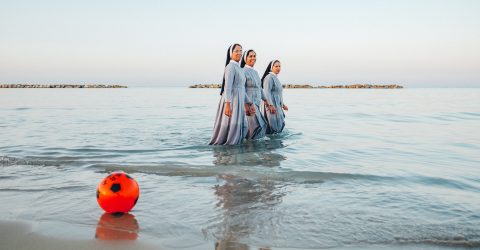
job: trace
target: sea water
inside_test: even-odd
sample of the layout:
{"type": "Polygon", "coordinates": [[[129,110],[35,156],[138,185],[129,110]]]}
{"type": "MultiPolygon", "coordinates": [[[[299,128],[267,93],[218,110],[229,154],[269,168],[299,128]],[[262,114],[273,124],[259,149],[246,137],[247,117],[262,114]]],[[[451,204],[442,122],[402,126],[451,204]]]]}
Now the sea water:
{"type": "Polygon", "coordinates": [[[284,89],[284,100],[288,107],[285,132],[236,146],[208,146],[220,95],[218,89],[192,89],[181,87],[118,89],[0,89],[0,220],[31,221],[35,233],[64,238],[94,239],[103,212],[97,204],[95,193],[98,184],[110,171],[123,170],[138,180],[141,191],[140,199],[131,213],[134,227],[131,231],[140,240],[154,243],[163,249],[267,248],[281,249],[430,247],[451,248],[480,247],[480,89],[431,88],[389,89],[284,89]]]}

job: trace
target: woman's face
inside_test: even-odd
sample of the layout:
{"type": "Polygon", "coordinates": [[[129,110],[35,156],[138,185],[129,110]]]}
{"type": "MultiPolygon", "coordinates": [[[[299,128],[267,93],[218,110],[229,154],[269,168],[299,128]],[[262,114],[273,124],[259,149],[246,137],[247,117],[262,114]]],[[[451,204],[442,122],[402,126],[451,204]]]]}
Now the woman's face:
{"type": "Polygon", "coordinates": [[[246,64],[251,67],[253,67],[255,65],[256,61],[256,53],[253,51],[252,51],[247,55],[246,60],[246,64]]]}
{"type": "Polygon", "coordinates": [[[238,45],[237,45],[233,48],[232,53],[232,60],[237,61],[235,62],[239,62],[242,56],[242,47],[238,45]]]}
{"type": "Polygon", "coordinates": [[[281,63],[277,61],[278,62],[275,62],[272,68],[272,72],[276,74],[279,74],[281,70],[281,63]]]}

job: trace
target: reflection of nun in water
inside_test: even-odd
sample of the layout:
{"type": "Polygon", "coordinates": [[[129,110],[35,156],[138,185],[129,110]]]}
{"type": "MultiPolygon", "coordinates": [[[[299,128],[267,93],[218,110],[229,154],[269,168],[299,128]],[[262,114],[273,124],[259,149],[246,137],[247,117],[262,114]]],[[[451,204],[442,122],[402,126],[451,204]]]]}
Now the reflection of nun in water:
{"type": "Polygon", "coordinates": [[[274,138],[266,141],[249,141],[246,143],[239,146],[213,147],[213,153],[214,159],[213,163],[217,166],[264,166],[269,167],[280,166],[280,162],[286,159],[283,155],[272,152],[276,149],[285,147],[281,139],[274,138]]]}
{"type": "MultiPolygon", "coordinates": [[[[249,179],[232,175],[221,175],[217,177],[225,183],[215,186],[215,193],[218,197],[218,207],[223,209],[223,220],[212,231],[214,237],[218,240],[215,246],[215,250],[238,249],[249,249],[249,246],[245,243],[251,235],[255,238],[260,238],[268,242],[272,232],[261,230],[265,228],[275,229],[275,221],[273,219],[276,215],[273,208],[282,201],[282,197],[285,195],[282,190],[277,188],[275,183],[267,178],[249,179]]],[[[270,249],[268,246],[260,249],[270,249]]]]}
{"type": "Polygon", "coordinates": [[[257,71],[253,67],[256,62],[256,52],[253,50],[247,50],[242,57],[240,65],[244,70],[246,79],[246,92],[249,98],[255,106],[256,111],[255,114],[247,117],[248,123],[248,128],[247,139],[259,139],[264,137],[266,133],[267,122],[260,111],[262,100],[266,102],[267,101],[261,87],[261,80],[259,76],[257,71]]]}
{"type": "MultiPolygon", "coordinates": [[[[223,213],[220,218],[213,220],[217,222],[207,227],[204,232],[207,235],[211,235],[216,241],[214,250],[240,249],[251,249],[245,242],[250,236],[253,238],[261,238],[267,242],[271,242],[270,238],[272,231],[266,231],[261,229],[268,228],[272,230],[275,228],[274,219],[277,215],[271,211],[275,211],[274,207],[281,202],[284,195],[283,189],[279,188],[277,182],[269,178],[262,177],[262,173],[257,173],[253,172],[251,176],[242,176],[230,174],[218,174],[217,179],[222,183],[219,185],[215,185],[215,194],[218,198],[217,207],[222,209],[223,213]]],[[[217,166],[242,166],[248,168],[252,166],[264,166],[269,167],[280,166],[281,161],[287,159],[283,156],[272,151],[285,147],[281,138],[273,138],[266,141],[253,140],[237,146],[213,147],[213,153],[215,158],[214,163],[217,166]]],[[[269,247],[258,248],[264,250],[270,249],[269,247]]]]}
{"type": "Polygon", "coordinates": [[[242,48],[238,43],[230,46],[227,52],[227,58],[221,92],[220,93],[221,97],[218,106],[213,132],[209,145],[229,145],[240,144],[246,137],[248,126],[246,117],[245,104],[250,102],[245,91],[245,77],[244,72],[240,67],[239,62],[242,55],[242,48]]]}

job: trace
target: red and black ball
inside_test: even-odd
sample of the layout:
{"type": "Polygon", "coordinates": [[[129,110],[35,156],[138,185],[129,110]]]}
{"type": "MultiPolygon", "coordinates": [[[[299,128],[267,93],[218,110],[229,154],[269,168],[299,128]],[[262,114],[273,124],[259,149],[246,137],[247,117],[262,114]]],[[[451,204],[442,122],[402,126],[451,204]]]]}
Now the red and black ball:
{"type": "Polygon", "coordinates": [[[99,184],[97,190],[97,201],[101,208],[108,213],[125,213],[130,211],[136,204],[138,200],[140,194],[138,183],[129,175],[122,171],[115,171],[102,180],[99,184]]]}

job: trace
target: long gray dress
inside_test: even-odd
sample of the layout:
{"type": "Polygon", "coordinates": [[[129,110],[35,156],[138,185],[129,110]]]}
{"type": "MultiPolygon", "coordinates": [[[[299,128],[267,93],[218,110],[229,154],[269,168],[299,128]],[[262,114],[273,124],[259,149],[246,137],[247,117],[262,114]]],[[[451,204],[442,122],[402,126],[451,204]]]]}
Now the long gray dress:
{"type": "Polygon", "coordinates": [[[224,91],[219,102],[214,126],[213,133],[209,145],[231,145],[240,144],[246,137],[248,127],[244,103],[250,103],[245,91],[245,78],[244,71],[237,62],[232,60],[225,68],[225,84],[224,91]],[[229,117],[224,114],[224,102],[230,102],[233,116],[229,117]]]}
{"type": "Polygon", "coordinates": [[[246,92],[248,96],[251,101],[255,106],[256,112],[254,116],[247,116],[248,124],[248,128],[247,139],[256,139],[263,138],[266,133],[267,123],[262,113],[260,108],[262,105],[262,100],[266,100],[265,96],[261,87],[261,80],[256,70],[247,65],[246,64],[244,68],[246,80],[246,92]]]}
{"type": "Polygon", "coordinates": [[[269,134],[279,133],[283,131],[285,124],[285,116],[284,112],[282,108],[283,104],[283,88],[278,78],[274,73],[270,72],[264,79],[263,84],[263,88],[265,96],[269,104],[273,105],[276,109],[276,113],[272,114],[268,110],[264,109],[265,116],[267,119],[268,124],[266,133],[269,134]]]}

